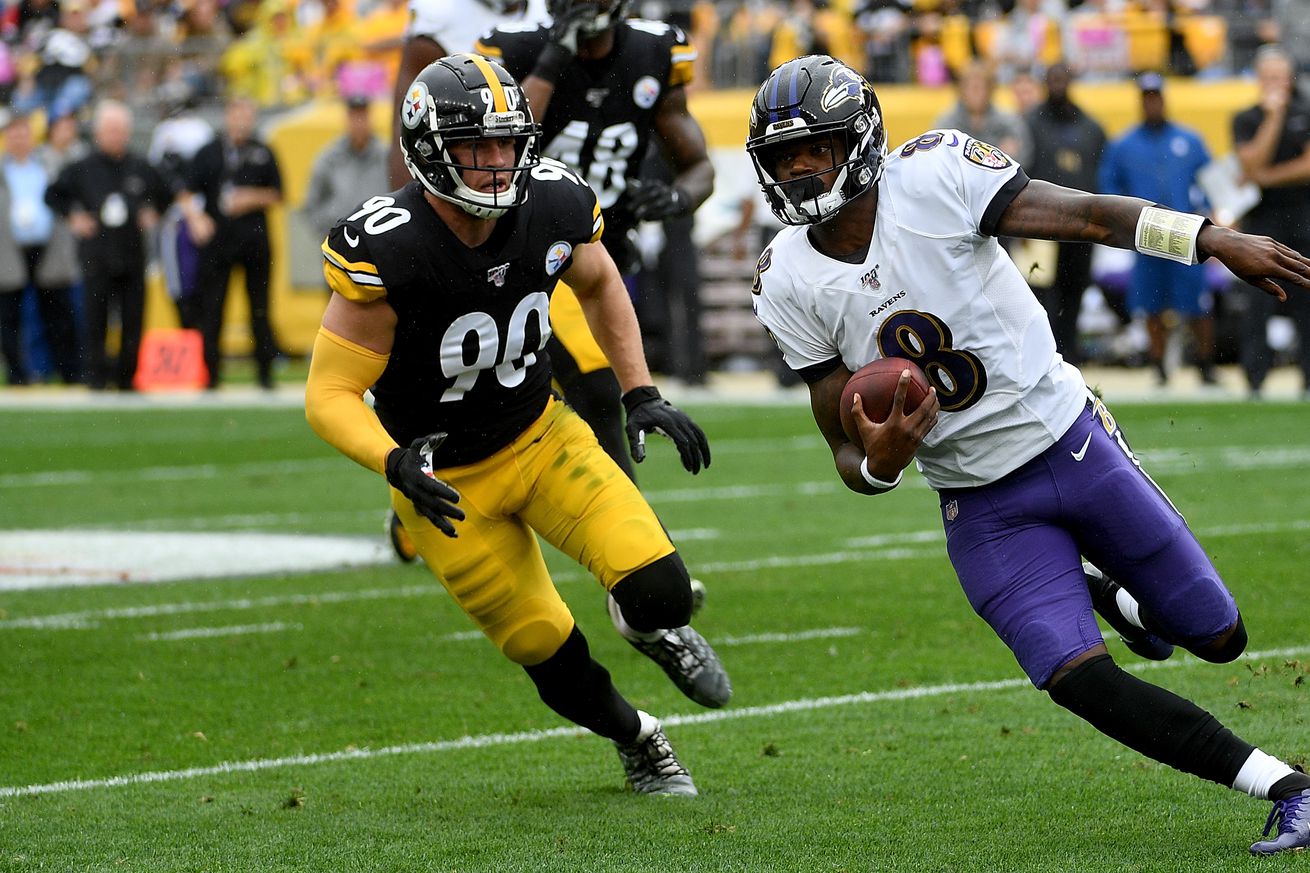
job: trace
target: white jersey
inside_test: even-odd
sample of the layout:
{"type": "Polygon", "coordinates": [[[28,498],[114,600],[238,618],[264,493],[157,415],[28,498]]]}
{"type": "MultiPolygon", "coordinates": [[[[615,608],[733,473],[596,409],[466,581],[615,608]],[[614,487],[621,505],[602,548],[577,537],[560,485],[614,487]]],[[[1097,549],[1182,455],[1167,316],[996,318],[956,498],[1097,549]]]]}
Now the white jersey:
{"type": "Polygon", "coordinates": [[[502,15],[478,0],[409,0],[411,19],[406,35],[426,37],[437,43],[448,53],[471,52],[478,38],[495,27],[510,23],[534,26],[548,19],[544,0],[528,0],[526,11],[520,16],[502,15]]]}
{"type": "Polygon", "coordinates": [[[971,487],[995,481],[1045,450],[1071,426],[1087,399],[1082,374],[1058,354],[1047,316],[1014,263],[992,234],[1002,212],[1028,180],[1022,169],[998,149],[953,129],[922,135],[891,154],[880,182],[874,232],[867,255],[861,263],[846,263],[821,254],[811,244],[804,226],[781,230],[760,258],[753,298],[756,316],[776,341],[788,365],[813,380],[842,365],[852,372],[879,357],[904,357],[916,361],[937,388],[943,413],[917,453],[916,462],[932,488],[971,487]]]}

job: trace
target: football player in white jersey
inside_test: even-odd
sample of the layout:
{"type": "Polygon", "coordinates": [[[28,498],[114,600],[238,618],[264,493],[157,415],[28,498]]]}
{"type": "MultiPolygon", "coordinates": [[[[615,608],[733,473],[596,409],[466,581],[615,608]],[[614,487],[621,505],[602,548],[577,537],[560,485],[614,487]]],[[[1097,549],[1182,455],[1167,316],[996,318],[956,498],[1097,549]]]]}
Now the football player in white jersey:
{"type": "Polygon", "coordinates": [[[1047,317],[996,236],[1096,242],[1190,263],[1215,257],[1242,279],[1282,298],[1275,280],[1310,288],[1310,260],[1270,238],[1246,235],[1133,198],[1094,195],[1033,180],[1003,151],[954,130],[933,130],[887,153],[883,120],[874,90],[857,72],[825,55],[790,60],[772,73],[754,97],[747,147],[772,210],[786,225],[760,257],[753,291],[756,315],[810,388],[812,410],[847,487],[873,495],[895,488],[911,459],[938,493],[950,560],[973,607],[1010,648],[1036,688],[1113,739],[1168,765],[1274,803],[1278,834],[1251,847],[1255,854],[1310,848],[1310,777],[1239,738],[1195,704],[1119,669],[1109,655],[1092,614],[1095,607],[1147,657],[1168,657],[1176,643],[1206,661],[1229,662],[1241,654],[1248,638],[1233,598],[1179,513],[1141,468],[1109,410],[1088,392],[1080,372],[1058,355],[1047,317]],[[837,406],[850,374],[880,356],[909,358],[922,368],[935,389],[915,411],[903,411],[909,373],[903,374],[889,419],[876,425],[853,403],[860,444],[847,440],[837,406]]]}

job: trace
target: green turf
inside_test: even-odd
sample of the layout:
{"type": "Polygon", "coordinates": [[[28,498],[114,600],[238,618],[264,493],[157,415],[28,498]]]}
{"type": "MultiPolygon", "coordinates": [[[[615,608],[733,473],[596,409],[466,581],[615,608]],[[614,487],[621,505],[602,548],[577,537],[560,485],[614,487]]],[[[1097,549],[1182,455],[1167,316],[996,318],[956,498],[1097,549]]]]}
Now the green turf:
{"type": "MultiPolygon", "coordinates": [[[[597,737],[560,736],[477,748],[443,748],[0,799],[0,871],[783,870],[1194,871],[1292,868],[1299,858],[1254,863],[1244,849],[1258,834],[1268,806],[1146,761],[1106,740],[1024,685],[945,691],[937,686],[1020,679],[1012,657],[967,606],[944,555],[935,498],[916,474],[893,494],[867,499],[843,491],[804,408],[694,408],[716,447],[712,469],[692,479],[662,445],[641,469],[642,482],[711,597],[697,624],[711,640],[831,628],[858,628],[856,635],[720,646],[737,692],[722,721],[673,724],[668,733],[703,793],[699,798],[646,798],[625,794],[615,753],[597,737]],[[838,703],[837,695],[925,689],[928,695],[838,703]],[[746,708],[829,698],[809,711],[751,714],[746,708]]],[[[528,679],[484,641],[450,637],[471,627],[423,568],[392,565],[357,571],[0,594],[0,788],[119,776],[557,728],[564,724],[539,703],[528,679]],[[120,608],[286,596],[277,606],[102,619],[92,628],[13,627],[13,619],[120,608]],[[150,642],[150,632],[279,622],[290,628],[278,633],[150,642]],[[369,599],[293,598],[363,591],[394,593],[369,599]]],[[[296,408],[102,410],[98,412],[0,410],[0,529],[79,529],[289,532],[381,536],[382,483],[312,437],[296,408]]],[[[1310,650],[1301,608],[1310,511],[1304,406],[1125,406],[1115,410],[1148,468],[1191,522],[1239,598],[1255,650],[1296,649],[1298,653],[1215,667],[1183,658],[1144,674],[1198,701],[1240,734],[1293,761],[1310,756],[1305,686],[1310,650]]],[[[598,587],[556,553],[547,557],[594,650],[635,704],[667,718],[699,711],[609,629],[598,587]]]]}

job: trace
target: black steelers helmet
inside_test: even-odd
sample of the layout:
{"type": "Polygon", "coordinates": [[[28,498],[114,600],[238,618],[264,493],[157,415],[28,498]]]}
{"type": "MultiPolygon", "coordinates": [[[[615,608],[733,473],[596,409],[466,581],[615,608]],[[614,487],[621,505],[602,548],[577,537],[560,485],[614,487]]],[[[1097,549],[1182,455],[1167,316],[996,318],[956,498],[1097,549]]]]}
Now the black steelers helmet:
{"type": "Polygon", "coordinates": [[[434,195],[455,204],[477,218],[496,218],[525,201],[528,188],[524,174],[539,162],[536,146],[539,131],[519,84],[498,64],[473,54],[458,54],[442,58],[425,67],[409,87],[401,106],[400,145],[409,173],[434,195]],[[450,151],[452,145],[461,141],[500,138],[514,139],[514,166],[499,169],[495,175],[508,175],[505,188],[489,192],[478,191],[466,185],[461,171],[490,168],[456,163],[450,151]]]}
{"type": "Polygon", "coordinates": [[[583,18],[580,28],[581,35],[585,37],[594,36],[618,25],[627,15],[631,0],[548,0],[547,9],[552,19],[556,21],[567,18],[583,7],[589,7],[591,11],[583,18]]]}
{"type": "Polygon", "coordinates": [[[789,61],[774,70],[759,89],[752,104],[747,150],[771,209],[779,220],[789,225],[817,224],[827,219],[854,198],[874,187],[881,175],[886,157],[886,134],[878,100],[871,85],[855,70],[827,55],[812,55],[789,61]],[[846,160],[822,171],[781,182],[776,176],[776,157],[782,145],[798,140],[825,135],[842,144],[846,160]],[[834,170],[839,172],[831,188],[826,190],[819,176],[834,170]]]}

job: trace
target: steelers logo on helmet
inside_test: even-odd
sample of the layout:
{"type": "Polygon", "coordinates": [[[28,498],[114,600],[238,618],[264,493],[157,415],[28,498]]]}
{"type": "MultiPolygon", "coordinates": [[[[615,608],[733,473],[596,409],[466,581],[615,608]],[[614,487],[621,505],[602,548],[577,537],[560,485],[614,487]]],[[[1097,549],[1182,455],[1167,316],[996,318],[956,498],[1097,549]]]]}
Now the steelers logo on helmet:
{"type": "Polygon", "coordinates": [[[429,107],[430,96],[426,83],[417,79],[411,86],[404,99],[401,109],[401,116],[402,125],[407,129],[415,129],[422,123],[429,107]]]}
{"type": "Polygon", "coordinates": [[[565,241],[557,241],[548,250],[545,263],[546,271],[548,276],[553,276],[560,271],[572,255],[573,249],[571,244],[565,241]]]}
{"type": "Polygon", "coordinates": [[[773,71],[757,92],[752,103],[747,149],[770,207],[779,220],[790,225],[817,224],[827,219],[855,198],[876,186],[886,160],[886,135],[877,98],[872,86],[852,68],[826,55],[811,55],[787,62],[773,71]],[[780,170],[780,158],[793,156],[802,147],[822,146],[831,157],[831,164],[799,173],[780,170]]]}
{"type": "Polygon", "coordinates": [[[539,130],[518,83],[499,64],[473,54],[456,54],[440,59],[423,69],[407,91],[401,110],[400,146],[408,171],[431,195],[452,203],[477,218],[493,219],[522,204],[528,195],[528,173],[539,160],[537,145],[539,130]]]}

